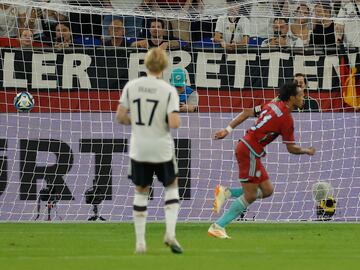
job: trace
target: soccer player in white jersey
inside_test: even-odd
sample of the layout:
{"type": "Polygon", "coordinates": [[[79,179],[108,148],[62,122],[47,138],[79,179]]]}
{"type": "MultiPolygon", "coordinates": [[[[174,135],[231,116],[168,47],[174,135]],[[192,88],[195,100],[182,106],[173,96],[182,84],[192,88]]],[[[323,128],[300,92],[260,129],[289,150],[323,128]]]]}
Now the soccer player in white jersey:
{"type": "Polygon", "coordinates": [[[181,123],[179,112],[179,99],[176,89],[168,83],[161,79],[163,70],[168,66],[168,58],[164,50],[160,48],[153,48],[145,55],[145,65],[148,70],[148,76],[129,81],[124,88],[117,111],[116,118],[121,124],[130,125],[132,129],[130,141],[130,157],[131,161],[129,173],[129,177],[136,186],[133,207],[133,215],[136,237],[136,253],[146,253],[145,232],[149,192],[154,173],[165,188],[165,213],[166,231],[164,239],[164,243],[169,246],[172,252],[178,254],[184,252],[175,237],[175,231],[179,207],[179,196],[177,176],[178,170],[175,157],[174,142],[170,132],[170,128],[179,128],[181,123]]]}

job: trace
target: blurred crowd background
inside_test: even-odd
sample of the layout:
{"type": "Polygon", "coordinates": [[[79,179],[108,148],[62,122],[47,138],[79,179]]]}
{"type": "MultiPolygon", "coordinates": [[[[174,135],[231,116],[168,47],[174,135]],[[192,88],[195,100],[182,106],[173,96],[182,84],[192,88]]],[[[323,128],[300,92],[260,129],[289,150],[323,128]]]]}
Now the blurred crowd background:
{"type": "Polygon", "coordinates": [[[158,46],[168,49],[178,49],[184,47],[209,47],[222,48],[229,50],[250,46],[269,47],[295,47],[320,46],[333,47],[339,45],[343,45],[347,47],[360,47],[360,41],[359,29],[360,23],[360,0],[311,0],[305,1],[291,0],[245,1],[223,0],[104,0],[39,0],[33,2],[42,2],[73,6],[75,12],[70,12],[66,9],[51,10],[47,8],[37,8],[30,6],[18,6],[14,4],[0,4],[0,47],[43,47],[66,48],[76,46],[105,46],[147,48],[158,46]],[[76,6],[81,7],[102,8],[113,10],[109,15],[98,13],[76,13],[76,6]],[[222,6],[225,13],[215,18],[201,17],[202,12],[222,6]],[[179,16],[163,18],[155,14],[163,14],[168,11],[175,11],[179,16]],[[124,8],[134,10],[134,15],[125,15],[121,12],[124,8]],[[149,13],[156,16],[147,16],[149,13]]]}

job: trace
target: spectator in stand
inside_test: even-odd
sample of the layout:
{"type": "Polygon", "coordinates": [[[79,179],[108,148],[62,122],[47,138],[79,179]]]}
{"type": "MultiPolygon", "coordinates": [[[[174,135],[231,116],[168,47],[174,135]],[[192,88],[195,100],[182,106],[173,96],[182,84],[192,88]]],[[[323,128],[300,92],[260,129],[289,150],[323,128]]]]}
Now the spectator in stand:
{"type": "MultiPolygon", "coordinates": [[[[334,17],[338,16],[338,13],[340,12],[340,8],[341,9],[343,4],[346,5],[346,2],[349,2],[349,0],[332,0],[333,11],[334,11],[333,13],[334,17]]],[[[350,0],[351,3],[354,0],[350,0]]]]}
{"type": "Polygon", "coordinates": [[[360,27],[360,0],[350,2],[346,3],[340,10],[337,17],[340,19],[336,20],[335,29],[336,29],[337,39],[338,42],[342,42],[348,47],[360,47],[360,35],[359,31],[360,27]]]}
{"type": "Polygon", "coordinates": [[[23,29],[27,28],[32,30],[33,32],[33,36],[34,40],[42,40],[43,38],[43,30],[41,18],[42,18],[42,10],[29,6],[23,6],[19,8],[19,29],[23,28],[23,29]]]}
{"type": "Polygon", "coordinates": [[[19,47],[24,48],[42,47],[46,46],[45,47],[47,46],[40,42],[38,42],[33,40],[33,33],[31,29],[22,29],[21,31],[20,29],[19,46],[19,47]]]}
{"type": "MultiPolygon", "coordinates": [[[[69,13],[65,11],[61,10],[56,10],[42,9],[41,20],[42,18],[43,37],[43,41],[46,42],[53,42],[55,39],[55,29],[56,25],[60,22],[69,22],[69,13]]],[[[68,2],[65,0],[37,0],[39,1],[48,3],[65,4],[68,2]]]]}
{"type": "Polygon", "coordinates": [[[18,21],[19,9],[16,7],[12,5],[4,4],[0,4],[0,36],[3,37],[9,37],[9,38],[18,36],[18,21]]]}
{"type": "Polygon", "coordinates": [[[273,1],[273,11],[275,16],[280,17],[289,17],[290,15],[290,5],[289,0],[276,0],[278,1],[273,1]]]}
{"type": "Polygon", "coordinates": [[[297,38],[295,43],[294,45],[295,47],[299,47],[308,46],[312,30],[310,26],[308,17],[310,16],[310,9],[308,5],[304,2],[300,3],[296,10],[295,15],[295,20],[291,24],[290,28],[293,35],[293,36],[297,38]]]}
{"type": "Polygon", "coordinates": [[[33,38],[33,34],[31,30],[29,29],[23,29],[25,30],[21,31],[20,38],[19,37],[20,43],[20,47],[25,48],[32,48],[33,38]]]}
{"type": "Polygon", "coordinates": [[[142,40],[131,43],[131,47],[142,48],[146,48],[146,49],[154,47],[160,47],[165,50],[168,49],[177,49],[181,46],[180,45],[179,41],[175,40],[171,40],[167,37],[165,35],[165,22],[162,20],[156,19],[152,19],[150,22],[150,37],[147,39],[142,40]]]}
{"type": "MultiPolygon", "coordinates": [[[[106,39],[110,39],[108,31],[108,28],[111,22],[116,19],[120,19],[123,21],[125,32],[125,36],[128,38],[142,38],[146,37],[144,29],[147,26],[145,17],[137,16],[125,16],[109,15],[105,15],[102,22],[103,28],[103,35],[106,39]]],[[[127,9],[134,9],[136,13],[146,13],[153,12],[161,10],[155,0],[142,0],[140,4],[138,0],[136,0],[131,3],[124,4],[123,2],[115,0],[103,0],[104,7],[111,8],[120,10],[127,9]]]]}
{"type": "MultiPolygon", "coordinates": [[[[192,15],[196,15],[202,12],[204,5],[203,0],[181,0],[177,1],[173,0],[156,0],[160,7],[164,7],[172,9],[182,9],[179,12],[181,17],[191,17],[192,15]]],[[[171,28],[173,32],[174,37],[186,41],[191,41],[191,31],[199,31],[201,27],[198,22],[191,22],[190,20],[178,19],[170,20],[171,28]]]]}
{"type": "Polygon", "coordinates": [[[198,107],[199,98],[198,93],[188,86],[187,85],[186,72],[184,69],[180,68],[176,68],[172,70],[171,75],[170,82],[177,90],[179,96],[180,106],[180,112],[193,112],[197,111],[198,107]]]}
{"type": "Polygon", "coordinates": [[[62,23],[58,23],[55,28],[56,32],[55,34],[56,40],[54,46],[56,48],[67,48],[75,46],[73,44],[72,32],[71,31],[70,24],[66,22],[60,22],[62,23]]]}
{"type": "Polygon", "coordinates": [[[269,39],[271,32],[272,19],[270,18],[274,18],[274,13],[272,3],[269,1],[259,1],[252,4],[250,10],[250,18],[249,16],[251,26],[250,31],[249,45],[257,46],[262,45],[263,40],[269,39]]]}
{"type": "MultiPolygon", "coordinates": [[[[69,19],[69,15],[68,12],[61,10],[54,10],[44,9],[42,10],[43,20],[51,24],[57,24],[57,22],[62,21],[66,21],[69,19]]],[[[65,4],[68,2],[65,0],[37,0],[39,1],[48,3],[65,4]]]]}
{"type": "MultiPolygon", "coordinates": [[[[94,12],[82,13],[74,12],[69,13],[69,21],[71,24],[71,30],[73,39],[73,43],[82,46],[94,46],[101,45],[102,33],[102,18],[101,14],[94,12]]],[[[66,0],[69,5],[79,6],[84,7],[98,7],[103,7],[102,0],[66,0]]]]}
{"type": "Polygon", "coordinates": [[[295,45],[296,42],[296,38],[294,38],[289,30],[288,18],[275,18],[273,21],[273,37],[270,38],[263,41],[263,42],[260,47],[284,47],[291,46],[295,45]]]}
{"type": "Polygon", "coordinates": [[[105,46],[125,47],[131,46],[128,44],[126,39],[124,36],[125,31],[124,30],[123,21],[119,19],[114,19],[109,26],[109,33],[110,39],[103,39],[104,45],[105,46]]]}
{"type": "Polygon", "coordinates": [[[239,13],[239,6],[233,6],[228,9],[228,14],[224,16],[218,18],[215,31],[214,42],[220,43],[222,48],[230,50],[234,50],[239,46],[245,46],[247,45],[250,33],[250,22],[247,17],[243,16],[239,13]]]}
{"type": "Polygon", "coordinates": [[[298,87],[300,87],[304,92],[304,104],[302,108],[298,108],[298,111],[301,112],[320,112],[320,106],[317,100],[313,98],[309,95],[307,85],[308,85],[307,80],[305,74],[301,73],[297,73],[294,75],[294,79],[298,82],[298,87]]]}
{"type": "MultiPolygon", "coordinates": [[[[201,45],[199,46],[204,46],[204,44],[209,44],[212,48],[213,44],[213,37],[215,30],[216,23],[217,19],[213,18],[206,19],[202,18],[201,20],[192,20],[191,23],[190,39],[193,46],[201,45]]],[[[205,10],[211,10],[216,8],[214,7],[222,7],[226,6],[226,0],[202,0],[202,3],[197,8],[195,4],[192,5],[197,10],[190,14],[193,16],[201,14],[205,10]]]]}
{"type": "Polygon", "coordinates": [[[5,47],[18,48],[20,47],[26,49],[24,48],[43,47],[47,47],[43,43],[39,42],[33,40],[33,34],[31,29],[19,29],[19,36],[15,38],[1,37],[0,38],[0,47],[5,47]]]}
{"type": "Polygon", "coordinates": [[[310,37],[309,45],[314,46],[324,46],[328,47],[332,46],[336,46],[335,26],[333,20],[331,20],[332,9],[331,4],[325,1],[316,4],[314,8],[315,17],[318,17],[313,20],[313,31],[310,37]]]}

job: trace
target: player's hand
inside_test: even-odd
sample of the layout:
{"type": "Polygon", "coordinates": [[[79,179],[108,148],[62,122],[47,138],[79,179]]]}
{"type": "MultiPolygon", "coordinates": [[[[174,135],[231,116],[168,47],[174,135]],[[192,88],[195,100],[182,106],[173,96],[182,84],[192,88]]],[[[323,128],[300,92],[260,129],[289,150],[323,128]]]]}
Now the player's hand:
{"type": "Polygon", "coordinates": [[[306,150],[308,150],[307,154],[312,156],[313,155],[315,154],[316,150],[314,147],[310,147],[306,150]]]}
{"type": "Polygon", "coordinates": [[[215,131],[214,138],[216,140],[225,138],[228,134],[227,130],[226,129],[222,129],[220,130],[216,132],[215,131]]]}

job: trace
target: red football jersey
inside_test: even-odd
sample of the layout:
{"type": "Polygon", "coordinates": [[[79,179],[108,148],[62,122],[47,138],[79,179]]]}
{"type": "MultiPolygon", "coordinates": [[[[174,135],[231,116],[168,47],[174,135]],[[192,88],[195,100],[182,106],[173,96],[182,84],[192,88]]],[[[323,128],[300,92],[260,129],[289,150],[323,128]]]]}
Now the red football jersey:
{"type": "Polygon", "coordinates": [[[264,147],[270,143],[274,140],[280,135],[282,136],[283,143],[295,143],[294,132],[294,122],[292,117],[291,112],[284,102],[280,101],[272,101],[261,106],[257,106],[255,109],[255,112],[259,117],[255,123],[255,125],[250,128],[245,135],[242,140],[245,144],[259,156],[263,156],[265,154],[264,147]]]}

